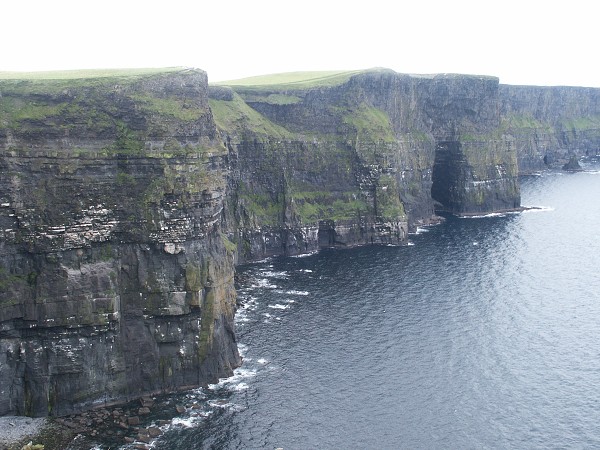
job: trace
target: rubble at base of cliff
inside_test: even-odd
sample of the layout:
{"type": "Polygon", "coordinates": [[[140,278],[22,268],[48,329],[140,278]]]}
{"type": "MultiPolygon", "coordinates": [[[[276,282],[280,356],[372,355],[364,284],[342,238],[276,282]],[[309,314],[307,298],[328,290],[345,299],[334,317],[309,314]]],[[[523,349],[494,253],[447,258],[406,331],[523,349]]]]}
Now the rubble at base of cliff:
{"type": "MultiPolygon", "coordinates": [[[[75,415],[67,416],[55,419],[54,422],[64,428],[72,431],[75,439],[82,440],[92,440],[112,441],[123,444],[134,444],[135,448],[142,449],[149,448],[148,444],[163,433],[161,427],[171,424],[170,420],[155,420],[148,424],[147,417],[152,414],[155,406],[155,399],[148,397],[143,398],[125,405],[91,410],[75,415]]],[[[172,413],[180,411],[176,406],[172,413]]]]}
{"type": "MultiPolygon", "coordinates": [[[[134,449],[148,449],[152,441],[163,434],[165,427],[171,425],[172,421],[150,418],[158,412],[162,415],[172,416],[185,412],[186,408],[180,404],[168,405],[149,397],[144,397],[128,404],[91,410],[78,414],[55,418],[37,418],[10,416],[0,418],[0,426],[3,430],[0,440],[0,450],[20,450],[30,442],[34,445],[43,445],[45,450],[59,450],[68,447],[83,448],[94,441],[111,442],[116,445],[131,444],[134,449]]],[[[200,406],[191,404],[191,408],[200,406]]]]}

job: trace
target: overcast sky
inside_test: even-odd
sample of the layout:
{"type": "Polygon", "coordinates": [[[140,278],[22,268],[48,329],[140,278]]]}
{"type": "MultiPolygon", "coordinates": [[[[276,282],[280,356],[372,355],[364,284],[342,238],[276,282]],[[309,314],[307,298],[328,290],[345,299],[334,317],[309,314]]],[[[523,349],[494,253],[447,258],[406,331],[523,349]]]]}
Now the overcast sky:
{"type": "Polygon", "coordinates": [[[0,9],[0,70],[39,70],[101,68],[189,66],[207,70],[210,81],[219,81],[269,73],[309,70],[334,70],[385,67],[404,73],[463,73],[499,76],[501,83],[518,84],[600,86],[598,48],[600,30],[594,2],[587,0],[554,1],[520,0],[487,1],[455,0],[286,0],[144,0],[4,0],[0,9]]]}

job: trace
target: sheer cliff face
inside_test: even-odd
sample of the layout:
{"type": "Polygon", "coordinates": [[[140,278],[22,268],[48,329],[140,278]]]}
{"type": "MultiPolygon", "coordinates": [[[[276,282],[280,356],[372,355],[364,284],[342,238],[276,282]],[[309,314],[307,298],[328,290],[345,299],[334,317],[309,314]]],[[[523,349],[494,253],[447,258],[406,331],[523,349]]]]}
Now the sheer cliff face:
{"type": "Polygon", "coordinates": [[[234,222],[246,230],[269,225],[268,242],[263,239],[264,232],[256,239],[247,234],[239,238],[246,243],[240,254],[251,258],[274,253],[293,253],[330,245],[348,245],[375,242],[405,242],[407,229],[432,221],[435,206],[456,213],[475,213],[516,208],[520,203],[516,156],[511,138],[502,134],[498,104],[498,80],[490,77],[456,76],[414,77],[385,70],[375,70],[308,85],[291,84],[219,87],[211,87],[211,108],[232,152],[232,191],[236,193],[234,222]]]}
{"type": "Polygon", "coordinates": [[[540,170],[550,166],[560,167],[569,160],[571,156],[595,155],[600,153],[600,89],[579,87],[549,87],[500,85],[500,110],[503,129],[513,136],[518,158],[520,171],[526,173],[540,170]]]}
{"type": "Polygon", "coordinates": [[[0,414],[61,415],[106,402],[121,401],[147,393],[196,386],[227,375],[240,362],[233,333],[234,298],[232,245],[221,231],[220,220],[227,183],[227,151],[220,142],[208,104],[206,75],[198,70],[133,77],[58,81],[0,81],[0,386],[0,414]]]}
{"type": "Polygon", "coordinates": [[[319,249],[376,243],[405,244],[408,230],[435,220],[435,208],[461,214],[492,212],[519,207],[518,171],[536,170],[558,154],[596,152],[600,143],[598,89],[501,87],[496,78],[452,75],[426,77],[403,75],[384,69],[322,77],[315,82],[209,88],[202,71],[178,70],[65,80],[0,80],[0,414],[59,415],[151,393],[201,385],[226,375],[240,362],[233,329],[235,294],[233,285],[234,263],[275,255],[290,255],[319,249]]]}

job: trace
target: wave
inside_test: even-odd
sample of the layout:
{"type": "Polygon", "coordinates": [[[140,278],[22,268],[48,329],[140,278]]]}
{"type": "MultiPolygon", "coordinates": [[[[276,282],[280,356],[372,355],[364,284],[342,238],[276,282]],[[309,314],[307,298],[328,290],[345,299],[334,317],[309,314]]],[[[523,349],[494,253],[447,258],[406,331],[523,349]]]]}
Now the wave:
{"type": "Polygon", "coordinates": [[[543,212],[554,211],[555,209],[554,207],[542,206],[537,206],[535,207],[524,207],[527,208],[523,210],[522,213],[534,213],[543,212]]]}
{"type": "Polygon", "coordinates": [[[307,291],[293,290],[289,290],[284,292],[285,294],[290,295],[307,296],[311,294],[307,291]]]}
{"type": "Polygon", "coordinates": [[[288,272],[284,271],[274,272],[276,271],[264,271],[259,274],[262,276],[269,278],[285,279],[289,278],[289,276],[288,272]]]}
{"type": "Polygon", "coordinates": [[[216,390],[220,388],[235,386],[243,381],[256,376],[256,370],[252,369],[248,369],[241,367],[234,370],[234,374],[230,377],[220,379],[218,383],[208,385],[208,389],[212,390],[216,390]]]}
{"type": "Polygon", "coordinates": [[[289,309],[290,306],[288,305],[284,305],[277,303],[278,304],[268,305],[269,308],[282,310],[289,309]]]}
{"type": "Polygon", "coordinates": [[[509,214],[516,214],[520,212],[497,212],[495,213],[491,213],[479,215],[471,215],[459,216],[459,218],[466,219],[480,219],[485,218],[502,217],[506,217],[508,213],[509,214]]]}
{"type": "Polygon", "coordinates": [[[248,345],[242,343],[238,343],[238,351],[241,357],[243,358],[245,355],[248,349],[248,345]]]}
{"type": "Polygon", "coordinates": [[[176,417],[172,419],[171,424],[173,426],[178,426],[186,428],[194,428],[199,421],[208,415],[198,415],[196,416],[191,416],[183,418],[184,417],[176,417]]]}
{"type": "Polygon", "coordinates": [[[296,255],[290,256],[293,258],[302,258],[317,254],[318,252],[318,250],[314,250],[316,251],[313,251],[296,255]]]}
{"type": "Polygon", "coordinates": [[[254,280],[251,285],[251,287],[255,288],[276,289],[278,288],[278,286],[274,284],[273,284],[266,278],[261,278],[263,279],[254,280]]]}

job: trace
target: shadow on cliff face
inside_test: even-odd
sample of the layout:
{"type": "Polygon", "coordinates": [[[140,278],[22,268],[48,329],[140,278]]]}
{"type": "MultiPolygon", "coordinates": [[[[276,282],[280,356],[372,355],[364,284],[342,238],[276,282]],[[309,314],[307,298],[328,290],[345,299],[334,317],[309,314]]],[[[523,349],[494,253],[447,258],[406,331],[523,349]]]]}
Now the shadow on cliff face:
{"type": "Polygon", "coordinates": [[[466,162],[460,150],[460,143],[456,141],[444,141],[438,143],[436,147],[434,163],[432,170],[432,181],[431,196],[441,210],[452,212],[456,206],[457,198],[455,197],[459,190],[459,180],[464,179],[464,170],[466,162]]]}

